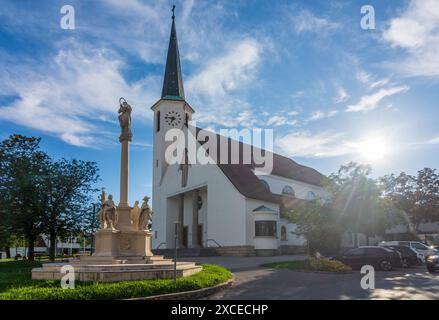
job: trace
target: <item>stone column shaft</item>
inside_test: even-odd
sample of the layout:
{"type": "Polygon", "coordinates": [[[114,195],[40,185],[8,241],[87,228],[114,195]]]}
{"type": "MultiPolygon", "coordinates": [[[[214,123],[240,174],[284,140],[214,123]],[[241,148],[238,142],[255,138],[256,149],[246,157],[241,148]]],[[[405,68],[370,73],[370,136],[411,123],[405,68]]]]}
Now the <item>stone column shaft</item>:
{"type": "Polygon", "coordinates": [[[121,161],[120,184],[120,201],[119,206],[124,207],[124,206],[128,206],[128,194],[129,172],[129,141],[126,139],[122,141],[121,154],[121,161]]]}

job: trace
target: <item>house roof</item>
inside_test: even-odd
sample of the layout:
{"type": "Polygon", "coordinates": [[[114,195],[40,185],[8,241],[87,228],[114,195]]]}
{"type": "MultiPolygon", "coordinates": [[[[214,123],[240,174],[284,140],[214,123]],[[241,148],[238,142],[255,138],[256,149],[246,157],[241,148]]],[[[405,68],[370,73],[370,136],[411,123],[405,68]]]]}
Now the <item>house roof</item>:
{"type": "Polygon", "coordinates": [[[265,206],[266,205],[262,205],[258,207],[253,210],[253,212],[265,212],[276,213],[278,212],[274,210],[265,206]]]}
{"type": "MultiPolygon", "coordinates": [[[[248,198],[256,199],[279,204],[284,208],[288,209],[307,202],[307,201],[286,195],[274,194],[269,190],[255,173],[255,169],[263,167],[255,163],[253,156],[253,151],[262,152],[261,155],[267,155],[268,151],[253,146],[212,132],[203,131],[208,134],[208,138],[204,141],[199,142],[203,146],[211,139],[216,139],[217,151],[216,160],[217,165],[236,188],[242,195],[248,198]],[[232,147],[231,142],[238,143],[239,151],[239,162],[235,164],[231,164],[231,153],[232,147]],[[225,145],[227,142],[228,149],[227,156],[228,160],[226,164],[222,164],[221,161],[221,145],[225,145]],[[251,159],[250,163],[245,163],[243,157],[243,152],[246,148],[251,151],[251,159]]],[[[322,180],[324,176],[315,169],[299,164],[291,159],[275,153],[273,153],[273,169],[271,174],[283,177],[318,186],[322,186],[322,180]]],[[[196,128],[197,138],[199,133],[202,129],[196,128]]]]}

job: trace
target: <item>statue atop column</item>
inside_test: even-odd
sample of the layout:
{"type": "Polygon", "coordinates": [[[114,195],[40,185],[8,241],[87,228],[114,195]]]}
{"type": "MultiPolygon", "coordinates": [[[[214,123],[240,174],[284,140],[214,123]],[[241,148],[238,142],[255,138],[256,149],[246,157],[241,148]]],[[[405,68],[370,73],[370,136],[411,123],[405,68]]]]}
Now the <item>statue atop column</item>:
{"type": "Polygon", "coordinates": [[[132,139],[131,122],[131,115],[132,109],[131,107],[124,98],[119,98],[120,107],[118,111],[119,115],[118,117],[121,130],[121,134],[119,138],[120,142],[124,141],[125,140],[131,141],[132,139]]]}

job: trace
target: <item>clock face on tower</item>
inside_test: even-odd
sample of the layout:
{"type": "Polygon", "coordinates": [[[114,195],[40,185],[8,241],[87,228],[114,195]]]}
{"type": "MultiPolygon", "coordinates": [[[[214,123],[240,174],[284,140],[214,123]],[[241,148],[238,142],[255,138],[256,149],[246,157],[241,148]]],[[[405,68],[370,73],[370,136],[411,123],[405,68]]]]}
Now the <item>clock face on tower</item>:
{"type": "Polygon", "coordinates": [[[181,125],[180,124],[182,123],[182,117],[180,113],[176,111],[172,110],[165,114],[165,115],[164,119],[166,124],[167,124],[172,127],[176,127],[181,125]]]}

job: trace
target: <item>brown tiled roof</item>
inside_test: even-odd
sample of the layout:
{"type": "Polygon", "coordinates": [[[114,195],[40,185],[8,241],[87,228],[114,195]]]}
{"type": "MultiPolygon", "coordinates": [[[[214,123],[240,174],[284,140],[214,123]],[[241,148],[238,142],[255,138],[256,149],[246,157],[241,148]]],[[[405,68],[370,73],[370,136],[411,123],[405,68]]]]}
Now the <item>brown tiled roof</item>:
{"type": "MultiPolygon", "coordinates": [[[[287,209],[294,207],[307,201],[291,197],[271,193],[255,174],[253,170],[258,167],[252,159],[251,164],[244,164],[242,155],[244,147],[250,148],[251,150],[257,148],[239,141],[239,164],[221,164],[220,161],[220,151],[217,155],[217,165],[241,194],[248,198],[261,200],[279,204],[287,209]]],[[[291,159],[275,153],[273,153],[273,167],[272,174],[314,185],[321,186],[323,175],[314,169],[299,164],[291,159]]],[[[221,141],[228,140],[229,156],[229,163],[230,163],[231,145],[231,139],[209,131],[209,139],[216,139],[217,145],[217,151],[221,150],[219,146],[221,141]]],[[[197,128],[197,135],[201,129],[197,128]]],[[[269,151],[262,150],[262,154],[269,151]]],[[[202,146],[205,142],[200,143],[202,146]]]]}

